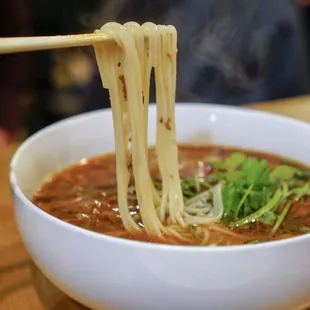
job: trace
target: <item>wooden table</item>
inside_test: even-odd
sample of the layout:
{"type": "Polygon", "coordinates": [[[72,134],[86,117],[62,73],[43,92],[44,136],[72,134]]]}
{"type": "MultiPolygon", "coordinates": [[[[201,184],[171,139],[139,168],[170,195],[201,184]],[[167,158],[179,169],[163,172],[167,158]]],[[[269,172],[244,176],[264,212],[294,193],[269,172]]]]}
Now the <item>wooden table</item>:
{"type": "MultiPolygon", "coordinates": [[[[49,282],[34,265],[31,261],[20,239],[15,223],[9,189],[8,174],[9,161],[17,146],[13,145],[8,148],[0,150],[0,310],[81,310],[86,308],[78,304],[62,293],[49,282]]],[[[305,121],[310,122],[310,96],[302,97],[276,101],[262,104],[252,104],[250,108],[258,109],[291,116],[305,121]]]]}

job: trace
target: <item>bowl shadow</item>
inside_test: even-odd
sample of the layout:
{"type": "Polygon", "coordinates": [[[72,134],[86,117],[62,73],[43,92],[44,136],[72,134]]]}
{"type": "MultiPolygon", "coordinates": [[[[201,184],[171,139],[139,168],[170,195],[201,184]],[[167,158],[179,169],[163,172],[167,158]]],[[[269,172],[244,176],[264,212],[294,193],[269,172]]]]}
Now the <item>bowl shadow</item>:
{"type": "Polygon", "coordinates": [[[30,261],[30,266],[32,277],[32,281],[35,288],[41,301],[48,310],[90,310],[90,309],[80,304],[72,299],[61,291],[45,277],[42,273],[32,261],[30,261]]]}

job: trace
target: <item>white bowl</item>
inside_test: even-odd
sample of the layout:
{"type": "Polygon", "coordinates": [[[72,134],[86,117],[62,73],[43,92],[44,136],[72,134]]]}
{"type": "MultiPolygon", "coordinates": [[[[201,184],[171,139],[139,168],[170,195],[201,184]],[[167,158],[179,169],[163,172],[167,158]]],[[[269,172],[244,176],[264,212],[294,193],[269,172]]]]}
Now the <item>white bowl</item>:
{"type": "MultiPolygon", "coordinates": [[[[163,309],[188,310],[268,310],[273,309],[290,310],[294,307],[300,306],[310,300],[310,235],[274,242],[254,245],[223,247],[186,247],[151,244],[114,238],[82,229],[61,221],[44,212],[32,204],[29,199],[44,179],[53,173],[83,158],[111,151],[114,149],[112,116],[110,109],[73,117],[50,126],[29,138],[17,151],[11,163],[10,178],[18,227],[26,247],[37,266],[57,287],[76,300],[92,309],[105,309],[110,306],[117,309],[134,310],[159,310],[163,309]]],[[[310,126],[304,123],[275,115],[243,109],[201,104],[178,104],[176,110],[178,142],[201,142],[249,148],[283,155],[310,165],[310,126]]],[[[150,142],[155,143],[155,131],[156,111],[153,105],[150,109],[150,142]]]]}

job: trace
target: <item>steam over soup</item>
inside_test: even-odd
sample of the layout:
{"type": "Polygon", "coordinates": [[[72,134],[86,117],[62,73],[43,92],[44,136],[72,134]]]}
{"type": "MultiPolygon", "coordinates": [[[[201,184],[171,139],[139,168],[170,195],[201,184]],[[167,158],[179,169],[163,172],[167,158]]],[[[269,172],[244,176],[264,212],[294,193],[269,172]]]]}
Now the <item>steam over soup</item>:
{"type": "MultiPolygon", "coordinates": [[[[141,229],[137,230],[125,229],[118,209],[115,154],[109,154],[82,161],[58,173],[35,193],[33,201],[38,207],[61,220],[86,229],[112,236],[148,242],[189,245],[225,245],[248,244],[283,239],[310,232],[310,188],[309,183],[310,169],[300,164],[277,156],[249,151],[213,146],[179,146],[179,170],[182,193],[186,214],[190,214],[192,222],[184,226],[173,223],[168,216],[163,225],[174,229],[176,233],[157,237],[145,233],[136,194],[134,180],[131,174],[128,189],[128,207],[130,214],[141,229]],[[202,224],[198,221],[195,225],[195,218],[207,217],[215,208],[212,190],[216,186],[220,186],[220,195],[218,203],[223,205],[222,217],[216,222],[202,224]]],[[[149,167],[154,187],[159,196],[162,197],[162,184],[154,150],[149,151],[149,167]]],[[[155,211],[160,212],[159,206],[155,211]]]]}

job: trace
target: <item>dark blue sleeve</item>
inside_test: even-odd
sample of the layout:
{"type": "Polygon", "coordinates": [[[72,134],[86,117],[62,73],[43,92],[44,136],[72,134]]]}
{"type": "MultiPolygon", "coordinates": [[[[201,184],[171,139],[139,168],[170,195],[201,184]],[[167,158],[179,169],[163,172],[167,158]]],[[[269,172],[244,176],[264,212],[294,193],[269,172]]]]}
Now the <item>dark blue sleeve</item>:
{"type": "Polygon", "coordinates": [[[179,38],[178,100],[196,100],[235,105],[251,102],[269,100],[309,93],[309,73],[307,65],[305,44],[300,11],[295,1],[287,0],[258,0],[244,1],[240,0],[222,1],[210,1],[189,0],[183,3],[183,9],[171,15],[172,21],[178,28],[179,38]]]}

